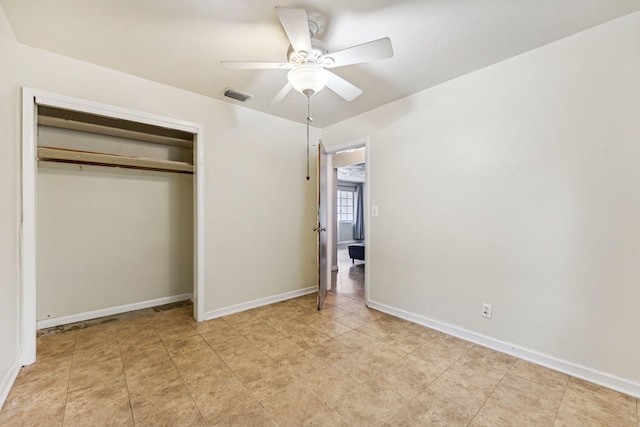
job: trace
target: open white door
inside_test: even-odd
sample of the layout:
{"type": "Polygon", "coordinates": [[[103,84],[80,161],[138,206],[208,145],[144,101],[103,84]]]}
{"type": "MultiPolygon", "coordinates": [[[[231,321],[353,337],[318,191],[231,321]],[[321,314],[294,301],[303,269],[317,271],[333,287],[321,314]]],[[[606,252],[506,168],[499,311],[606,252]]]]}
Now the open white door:
{"type": "Polygon", "coordinates": [[[318,310],[322,309],[329,284],[330,276],[327,269],[328,263],[327,224],[327,204],[328,200],[327,187],[327,172],[326,167],[327,157],[327,153],[321,141],[318,146],[318,161],[317,165],[318,175],[318,186],[317,190],[318,198],[318,225],[314,229],[318,234],[318,273],[317,284],[318,282],[317,296],[318,310]]]}

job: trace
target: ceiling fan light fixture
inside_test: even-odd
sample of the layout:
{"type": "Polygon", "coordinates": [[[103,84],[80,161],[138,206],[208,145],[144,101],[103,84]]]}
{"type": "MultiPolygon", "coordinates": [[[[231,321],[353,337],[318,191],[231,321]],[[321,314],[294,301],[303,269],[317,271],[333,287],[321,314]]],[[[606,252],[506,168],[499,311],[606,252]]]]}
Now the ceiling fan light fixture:
{"type": "Polygon", "coordinates": [[[288,72],[288,79],[294,89],[307,96],[310,96],[322,90],[326,85],[330,77],[330,73],[319,65],[307,63],[295,67],[288,72]]]}

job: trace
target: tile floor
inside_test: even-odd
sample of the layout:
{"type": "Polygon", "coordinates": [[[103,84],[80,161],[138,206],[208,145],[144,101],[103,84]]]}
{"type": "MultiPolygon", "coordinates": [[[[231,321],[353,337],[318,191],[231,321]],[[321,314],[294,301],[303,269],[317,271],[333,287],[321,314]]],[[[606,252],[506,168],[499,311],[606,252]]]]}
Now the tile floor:
{"type": "Polygon", "coordinates": [[[0,426],[87,426],[109,425],[172,426],[226,425],[269,426],[368,426],[445,425],[497,426],[502,425],[578,426],[597,425],[638,427],[638,400],[367,308],[350,297],[328,294],[324,311],[316,311],[314,294],[197,324],[191,318],[192,307],[187,306],[38,338],[38,362],[22,370],[0,414],[0,426]]]}

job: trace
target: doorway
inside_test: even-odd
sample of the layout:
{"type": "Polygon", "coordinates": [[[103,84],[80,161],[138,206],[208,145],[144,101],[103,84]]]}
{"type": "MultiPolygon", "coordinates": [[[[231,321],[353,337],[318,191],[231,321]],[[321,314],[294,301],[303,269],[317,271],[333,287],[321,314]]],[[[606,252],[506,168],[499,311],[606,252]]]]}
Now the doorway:
{"type": "Polygon", "coordinates": [[[344,296],[364,305],[368,304],[367,273],[366,263],[369,262],[365,254],[369,250],[368,227],[368,198],[369,187],[366,180],[368,167],[367,158],[367,141],[359,142],[332,152],[329,157],[329,174],[331,178],[329,187],[330,215],[328,232],[330,239],[330,253],[332,276],[330,292],[338,296],[344,296]]]}

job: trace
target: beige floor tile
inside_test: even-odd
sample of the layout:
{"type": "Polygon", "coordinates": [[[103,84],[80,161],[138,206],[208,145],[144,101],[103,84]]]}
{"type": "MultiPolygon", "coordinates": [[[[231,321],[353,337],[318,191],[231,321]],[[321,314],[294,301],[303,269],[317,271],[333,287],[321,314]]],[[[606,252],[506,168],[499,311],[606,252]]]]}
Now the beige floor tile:
{"type": "Polygon", "coordinates": [[[443,368],[448,368],[465,354],[473,347],[472,343],[451,336],[443,335],[435,338],[430,342],[424,344],[411,353],[427,361],[435,364],[443,368]]]}
{"type": "Polygon", "coordinates": [[[342,309],[336,306],[327,306],[320,311],[319,314],[330,319],[335,320],[346,315],[350,314],[351,313],[346,310],[342,309]]]}
{"type": "Polygon", "coordinates": [[[109,359],[96,360],[95,362],[85,361],[81,363],[74,363],[72,367],[69,381],[68,390],[72,391],[83,388],[86,388],[119,380],[124,381],[124,369],[122,360],[119,356],[109,359]]]}
{"type": "Polygon", "coordinates": [[[456,363],[448,369],[436,380],[429,387],[429,389],[470,410],[474,413],[478,411],[501,380],[504,374],[491,368],[484,368],[480,367],[470,368],[462,364],[456,363]]]}
{"type": "Polygon", "coordinates": [[[224,343],[228,341],[237,339],[241,337],[240,333],[232,327],[227,325],[228,326],[221,326],[218,328],[212,329],[205,332],[201,332],[200,335],[212,346],[224,343]]]}
{"type": "Polygon", "coordinates": [[[178,356],[185,355],[198,350],[203,350],[210,349],[210,346],[199,334],[180,337],[176,337],[169,339],[165,342],[165,346],[170,356],[174,358],[178,356]]]}
{"type": "Polygon", "coordinates": [[[404,407],[393,416],[393,417],[383,424],[383,427],[413,427],[419,425],[417,421],[409,415],[408,411],[404,407]]]}
{"type": "Polygon", "coordinates": [[[179,373],[172,360],[170,358],[159,363],[125,371],[127,384],[130,393],[139,393],[149,388],[167,383],[178,378],[179,377],[179,373]]]}
{"type": "Polygon", "coordinates": [[[221,317],[224,321],[233,326],[246,322],[257,319],[258,317],[256,314],[250,311],[241,312],[221,317]]]}
{"type": "Polygon", "coordinates": [[[468,424],[474,416],[474,412],[469,410],[428,389],[422,392],[406,406],[406,411],[412,418],[416,420],[416,425],[443,426],[464,426],[468,424]]]}
{"type": "Polygon", "coordinates": [[[481,346],[475,345],[459,359],[458,363],[463,365],[472,369],[480,369],[489,368],[500,372],[505,373],[511,368],[517,359],[515,357],[481,346]]]}
{"type": "Polygon", "coordinates": [[[205,370],[211,367],[226,367],[226,365],[217,353],[216,353],[209,347],[204,348],[200,348],[194,351],[184,354],[179,354],[172,357],[173,361],[181,374],[186,374],[191,372],[205,370]]]}
{"type": "Polygon", "coordinates": [[[207,423],[212,424],[220,421],[243,413],[258,402],[240,381],[230,379],[221,383],[217,383],[213,386],[194,388],[190,387],[191,393],[197,407],[207,423]]]}
{"type": "Polygon", "coordinates": [[[261,318],[257,317],[246,322],[238,323],[231,326],[240,334],[244,336],[253,333],[258,333],[267,330],[271,327],[261,318]]]}
{"type": "Polygon", "coordinates": [[[36,340],[36,344],[37,358],[42,360],[47,358],[65,356],[63,355],[71,356],[75,347],[76,341],[76,331],[71,331],[54,335],[41,337],[36,340]]]}
{"type": "Polygon", "coordinates": [[[313,326],[314,329],[331,337],[336,337],[341,335],[352,330],[350,327],[338,322],[334,320],[330,320],[322,325],[313,326]]]}
{"type": "Polygon", "coordinates": [[[266,399],[261,402],[268,414],[280,425],[299,425],[311,419],[314,415],[325,407],[324,403],[305,386],[303,384],[296,382],[266,399]]]}
{"type": "Polygon", "coordinates": [[[305,374],[299,377],[300,381],[303,383],[322,401],[333,405],[341,400],[350,398],[350,396],[361,384],[344,373],[332,367],[326,367],[305,374]]]}
{"type": "Polygon", "coordinates": [[[279,427],[275,421],[259,403],[255,403],[244,408],[239,412],[237,412],[225,417],[219,417],[209,425],[215,427],[234,427],[238,426],[255,427],[279,427]]]}
{"type": "Polygon", "coordinates": [[[323,369],[327,366],[327,362],[320,358],[306,351],[294,353],[278,362],[277,365],[286,367],[290,374],[297,378],[303,377],[303,376],[323,369]]]}
{"type": "Polygon", "coordinates": [[[338,336],[334,337],[335,340],[343,344],[352,349],[359,349],[374,342],[374,339],[356,330],[350,330],[338,336]]]}
{"type": "Polygon", "coordinates": [[[137,425],[141,421],[149,418],[153,420],[154,416],[168,409],[176,407],[189,407],[194,406],[191,396],[188,389],[181,379],[177,379],[168,383],[149,388],[139,393],[132,393],[130,398],[134,421],[137,425]]]}
{"type": "Polygon", "coordinates": [[[105,398],[83,399],[77,400],[70,397],[65,409],[64,420],[63,426],[80,426],[84,427],[89,425],[94,426],[133,426],[133,422],[128,397],[122,398],[105,398]]]}
{"type": "Polygon", "coordinates": [[[407,402],[412,399],[423,390],[423,387],[412,379],[399,374],[391,369],[387,369],[379,372],[372,376],[365,384],[374,391],[379,394],[390,393],[395,393],[407,402]]]}
{"type": "Polygon", "coordinates": [[[242,336],[214,344],[211,344],[212,349],[225,361],[258,350],[255,345],[242,336]]]}
{"type": "Polygon", "coordinates": [[[214,330],[221,328],[225,328],[231,326],[221,318],[216,318],[214,319],[208,320],[196,323],[193,327],[198,333],[202,333],[214,330]]]}
{"type": "Polygon", "coordinates": [[[510,372],[504,378],[489,397],[477,414],[484,420],[499,425],[515,424],[533,426],[548,426],[552,425],[556,416],[565,388],[564,384],[547,384],[530,381],[510,372]]]}
{"type": "Polygon", "coordinates": [[[275,329],[267,325],[266,327],[258,331],[252,332],[245,335],[248,341],[249,341],[258,347],[261,348],[276,341],[286,338],[283,334],[279,332],[275,329]]]}
{"type": "Polygon", "coordinates": [[[348,427],[349,423],[340,415],[334,410],[330,408],[324,407],[302,423],[302,426],[307,427],[348,427]]]}
{"type": "Polygon", "coordinates": [[[34,381],[39,383],[38,387],[45,388],[60,382],[68,381],[70,374],[73,357],[64,356],[59,358],[51,358],[37,361],[36,363],[21,368],[20,372],[13,386],[18,387],[24,384],[34,381]]]}
{"type": "Polygon", "coordinates": [[[432,363],[426,361],[412,354],[408,354],[393,364],[389,369],[390,371],[400,375],[402,375],[414,382],[423,389],[427,387],[443,373],[445,369],[432,363]]]}
{"type": "Polygon", "coordinates": [[[99,342],[83,348],[77,345],[73,353],[73,363],[74,365],[90,363],[92,362],[117,358],[121,358],[121,351],[117,340],[110,341],[99,342]]]}
{"type": "Polygon", "coordinates": [[[293,341],[287,338],[284,338],[279,340],[273,341],[267,344],[260,348],[262,352],[270,357],[275,360],[281,360],[288,357],[293,354],[303,352],[305,351],[305,349],[293,341]]]}
{"type": "Polygon", "coordinates": [[[36,411],[40,408],[47,407],[56,407],[64,403],[67,392],[67,381],[61,381],[55,377],[35,378],[31,381],[16,385],[12,388],[1,410],[21,410],[36,411]]]}
{"type": "Polygon", "coordinates": [[[290,336],[289,338],[305,349],[309,349],[316,345],[321,344],[327,342],[331,340],[330,336],[309,327],[305,327],[307,328],[302,330],[301,331],[290,336]]]}
{"type": "Polygon", "coordinates": [[[555,426],[602,425],[629,426],[636,427],[638,422],[637,409],[637,404],[634,398],[576,378],[570,378],[556,417],[555,426]]]}
{"type": "Polygon", "coordinates": [[[353,355],[353,350],[338,341],[331,339],[314,346],[308,350],[309,353],[319,358],[324,360],[330,364],[338,362],[353,355]]]}
{"type": "Polygon", "coordinates": [[[166,349],[165,345],[161,343],[155,343],[145,347],[126,349],[127,350],[121,348],[121,355],[125,371],[140,369],[150,365],[153,365],[170,360],[172,360],[166,349]]]}
{"type": "Polygon", "coordinates": [[[199,411],[192,401],[181,405],[168,408],[161,412],[151,414],[139,422],[134,423],[136,426],[163,427],[204,427],[207,425],[199,411]]]}
{"type": "Polygon", "coordinates": [[[271,365],[254,370],[248,375],[246,379],[243,379],[243,383],[258,401],[264,400],[275,394],[295,382],[294,378],[285,367],[271,365]]]}
{"type": "Polygon", "coordinates": [[[168,324],[160,326],[158,324],[155,329],[164,342],[178,338],[182,339],[189,336],[197,335],[198,333],[195,329],[189,322],[185,321],[180,322],[175,324],[168,324]]]}
{"type": "Polygon", "coordinates": [[[276,365],[276,362],[257,349],[255,352],[231,359],[225,361],[228,366],[241,381],[245,382],[250,382],[261,375],[261,371],[276,365]]]}
{"type": "Polygon", "coordinates": [[[336,321],[352,329],[362,328],[364,326],[369,324],[374,321],[370,318],[361,316],[353,313],[350,313],[335,320],[336,321]]]}
{"type": "Polygon", "coordinates": [[[10,410],[4,410],[0,412],[0,426],[10,427],[14,426],[19,427],[27,426],[34,427],[58,427],[63,425],[65,403],[63,399],[61,402],[55,405],[51,406],[40,407],[33,410],[25,407],[21,407],[10,410]]]}
{"type": "Polygon", "coordinates": [[[551,387],[559,386],[563,388],[567,385],[569,379],[568,375],[552,370],[548,368],[525,361],[518,358],[511,368],[508,373],[509,377],[518,378],[528,382],[551,387]]]}
{"type": "Polygon", "coordinates": [[[335,410],[353,426],[380,426],[395,415],[406,403],[404,399],[394,391],[390,390],[374,390],[366,385],[362,385],[354,391],[349,399],[345,399],[340,401],[335,404],[335,410]]]}
{"type": "Polygon", "coordinates": [[[332,365],[345,374],[349,376],[361,384],[363,384],[367,381],[379,371],[388,367],[379,361],[371,354],[361,349],[360,351],[354,352],[350,358],[344,359],[332,365]]]}

